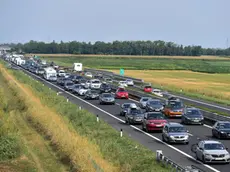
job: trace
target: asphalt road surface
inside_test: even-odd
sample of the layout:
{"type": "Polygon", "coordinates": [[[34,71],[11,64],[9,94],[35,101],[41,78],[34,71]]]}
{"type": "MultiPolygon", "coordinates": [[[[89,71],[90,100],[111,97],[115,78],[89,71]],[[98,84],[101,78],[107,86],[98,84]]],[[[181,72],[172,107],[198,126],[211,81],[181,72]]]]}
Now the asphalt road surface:
{"type": "MultiPolygon", "coordinates": [[[[198,138],[202,139],[206,139],[208,138],[213,139],[211,135],[211,126],[206,125],[202,126],[196,125],[188,125],[186,126],[190,133],[190,141],[189,145],[177,145],[179,144],[170,145],[161,141],[161,133],[147,133],[141,130],[141,125],[131,125],[125,124],[124,117],[119,115],[120,111],[120,105],[126,102],[132,102],[137,103],[137,101],[131,99],[127,100],[121,99],[116,99],[116,105],[100,105],[98,100],[87,100],[87,101],[80,97],[67,92],[62,88],[55,83],[51,83],[36,75],[22,69],[25,73],[29,74],[33,78],[38,80],[42,82],[47,86],[58,92],[62,92],[59,94],[68,98],[71,102],[76,104],[96,115],[98,115],[100,119],[102,119],[109,124],[114,128],[118,130],[123,129],[124,133],[133,139],[134,139],[143,145],[152,150],[155,155],[156,150],[162,150],[164,155],[171,159],[175,162],[183,166],[188,166],[192,165],[196,166],[205,171],[209,172],[213,171],[218,172],[229,172],[230,164],[222,164],[206,165],[201,162],[196,160],[194,155],[191,151],[191,145],[198,142],[198,138]]],[[[226,147],[230,146],[230,140],[220,140],[226,147]]],[[[172,122],[180,122],[180,119],[168,119],[172,122]]]]}

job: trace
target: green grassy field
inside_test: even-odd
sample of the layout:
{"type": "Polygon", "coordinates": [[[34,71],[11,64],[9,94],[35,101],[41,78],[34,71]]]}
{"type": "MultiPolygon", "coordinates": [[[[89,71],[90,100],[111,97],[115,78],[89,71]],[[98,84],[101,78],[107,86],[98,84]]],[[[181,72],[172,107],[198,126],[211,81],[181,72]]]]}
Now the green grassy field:
{"type": "Polygon", "coordinates": [[[62,164],[49,145],[49,142],[44,139],[29,123],[25,117],[27,113],[27,108],[24,103],[18,96],[17,92],[9,87],[8,83],[0,72],[0,130],[0,172],[41,172],[50,171],[63,172],[67,170],[66,165],[62,164]]]}
{"type": "MultiPolygon", "coordinates": [[[[152,83],[152,85],[158,88],[167,90],[194,97],[208,100],[224,104],[230,105],[230,86],[229,88],[230,82],[230,74],[212,74],[202,73],[187,71],[180,71],[158,70],[153,70],[155,71],[147,70],[126,70],[125,72],[127,76],[135,77],[137,78],[141,78],[146,82],[152,83]]],[[[118,74],[120,70],[110,70],[118,74]]]]}
{"type": "MultiPolygon", "coordinates": [[[[76,132],[83,137],[87,138],[91,143],[96,145],[95,150],[99,149],[102,156],[109,162],[113,165],[118,168],[116,171],[122,172],[157,171],[162,172],[166,171],[170,171],[170,169],[163,167],[163,165],[157,163],[154,153],[143,146],[132,140],[128,136],[124,135],[124,137],[120,138],[119,133],[106,123],[101,120],[100,123],[96,122],[96,117],[88,112],[84,110],[79,110],[77,106],[69,102],[66,102],[65,98],[61,96],[57,96],[55,92],[49,89],[41,84],[34,81],[29,78],[21,72],[17,71],[11,71],[10,69],[11,74],[16,77],[19,82],[23,84],[31,90],[36,96],[40,98],[41,103],[46,107],[52,109],[56,113],[65,121],[71,123],[71,129],[76,132]]],[[[96,153],[93,153],[89,159],[88,166],[92,163],[96,164],[96,168],[101,168],[102,163],[96,153]]],[[[53,112],[44,111],[50,116],[46,119],[52,119],[53,112]]],[[[43,113],[36,117],[38,123],[40,121],[39,118],[43,118],[43,113]]],[[[62,137],[67,139],[66,141],[72,143],[72,141],[69,141],[66,137],[69,133],[65,133],[62,137]]],[[[46,126],[53,125],[47,123],[47,120],[43,120],[44,124],[42,124],[46,126]]],[[[61,124],[59,120],[54,120],[57,125],[61,124]]],[[[83,146],[82,151],[86,151],[85,145],[81,145],[83,146]]],[[[87,152],[91,150],[91,147],[87,147],[87,152]]],[[[71,150],[74,151],[73,147],[70,145],[71,150]]],[[[83,155],[81,154],[75,159],[77,159],[83,155]]],[[[40,106],[39,111],[43,111],[40,106]]],[[[68,149],[66,147],[66,152],[68,149]]],[[[87,145],[87,142],[84,143],[87,145]]],[[[55,135],[59,135],[58,133],[55,135]]]]}
{"type": "Polygon", "coordinates": [[[123,68],[126,70],[185,70],[201,72],[210,73],[230,73],[230,60],[216,59],[187,59],[165,58],[150,58],[128,57],[125,58],[121,57],[93,57],[89,56],[63,57],[59,56],[53,57],[47,56],[49,57],[42,57],[50,61],[54,61],[61,65],[66,66],[71,66],[74,62],[78,62],[83,63],[86,67],[105,69],[118,69],[123,68]]]}

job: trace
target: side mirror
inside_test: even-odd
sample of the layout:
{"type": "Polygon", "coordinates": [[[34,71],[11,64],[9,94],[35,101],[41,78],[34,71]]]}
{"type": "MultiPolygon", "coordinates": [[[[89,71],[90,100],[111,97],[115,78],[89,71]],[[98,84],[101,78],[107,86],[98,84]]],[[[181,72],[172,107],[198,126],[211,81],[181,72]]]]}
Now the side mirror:
{"type": "Polygon", "coordinates": [[[189,133],[189,130],[187,130],[187,133],[189,133]]]}
{"type": "Polygon", "coordinates": [[[145,116],[144,119],[147,119],[145,116]]]}
{"type": "Polygon", "coordinates": [[[191,151],[194,153],[196,153],[198,148],[198,145],[197,144],[193,144],[191,147],[191,151]]]}

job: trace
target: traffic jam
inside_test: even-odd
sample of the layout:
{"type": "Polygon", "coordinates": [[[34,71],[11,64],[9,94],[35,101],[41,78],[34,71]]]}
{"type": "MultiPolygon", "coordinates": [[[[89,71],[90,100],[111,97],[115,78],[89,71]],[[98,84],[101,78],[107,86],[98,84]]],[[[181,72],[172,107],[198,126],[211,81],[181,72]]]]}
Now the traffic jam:
{"type": "MultiPolygon", "coordinates": [[[[190,134],[186,126],[189,125],[204,125],[204,117],[202,113],[198,108],[186,106],[180,98],[174,96],[168,97],[166,101],[156,98],[159,97],[163,97],[161,90],[152,88],[151,86],[144,86],[142,91],[148,93],[155,95],[155,99],[151,96],[146,96],[131,102],[125,102],[119,105],[120,111],[119,115],[124,118],[127,125],[140,125],[143,131],[148,133],[155,132],[161,133],[162,141],[168,144],[189,144],[190,138],[190,134]],[[174,118],[180,119],[180,122],[170,122],[174,118]]],[[[28,71],[45,79],[46,81],[54,83],[62,88],[66,91],[83,98],[86,100],[94,100],[98,101],[98,105],[111,106],[117,106],[116,102],[119,99],[129,100],[131,98],[127,89],[134,87],[134,82],[130,79],[123,81],[114,81],[113,78],[104,77],[102,73],[95,73],[95,74],[83,70],[83,65],[80,63],[74,63],[72,68],[67,68],[59,66],[52,62],[48,64],[46,61],[32,58],[28,59],[23,59],[20,57],[4,57],[5,60],[19,66],[28,71]]],[[[204,163],[230,163],[230,156],[227,148],[221,141],[221,139],[230,139],[230,121],[217,121],[212,127],[210,135],[211,135],[213,139],[199,140],[197,144],[191,144],[191,150],[194,154],[196,158],[204,163]]]]}

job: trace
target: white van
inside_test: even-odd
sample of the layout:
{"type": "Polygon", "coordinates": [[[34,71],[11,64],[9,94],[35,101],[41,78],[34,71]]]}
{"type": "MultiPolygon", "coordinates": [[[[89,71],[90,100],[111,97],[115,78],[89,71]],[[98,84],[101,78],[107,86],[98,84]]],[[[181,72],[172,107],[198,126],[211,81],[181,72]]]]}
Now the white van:
{"type": "Polygon", "coordinates": [[[81,72],[83,67],[82,63],[74,63],[73,67],[74,71],[81,72]]]}
{"type": "Polygon", "coordinates": [[[56,81],[57,79],[57,74],[56,70],[51,67],[46,67],[48,68],[44,68],[44,72],[43,76],[46,80],[51,81],[56,81]]]}
{"type": "Polygon", "coordinates": [[[90,88],[93,89],[99,89],[101,85],[101,81],[98,79],[94,79],[90,80],[90,88]]]}

